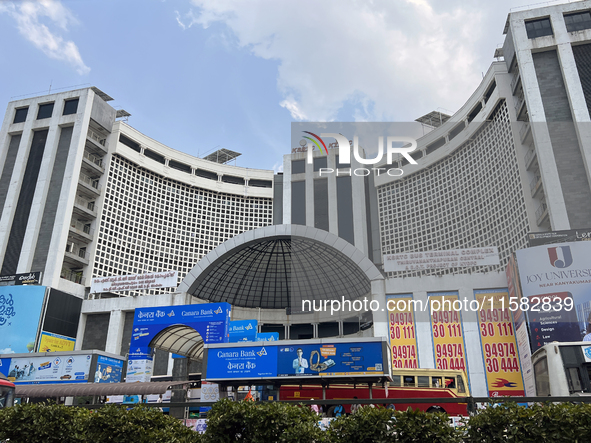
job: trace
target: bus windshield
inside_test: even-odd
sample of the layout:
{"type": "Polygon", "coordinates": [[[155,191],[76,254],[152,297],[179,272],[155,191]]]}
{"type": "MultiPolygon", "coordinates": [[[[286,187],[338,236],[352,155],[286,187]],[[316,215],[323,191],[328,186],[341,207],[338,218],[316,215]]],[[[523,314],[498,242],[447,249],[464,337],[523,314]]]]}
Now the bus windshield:
{"type": "Polygon", "coordinates": [[[13,405],[14,397],[14,392],[15,388],[10,386],[6,386],[0,385],[0,409],[7,407],[9,407],[13,405]]]}

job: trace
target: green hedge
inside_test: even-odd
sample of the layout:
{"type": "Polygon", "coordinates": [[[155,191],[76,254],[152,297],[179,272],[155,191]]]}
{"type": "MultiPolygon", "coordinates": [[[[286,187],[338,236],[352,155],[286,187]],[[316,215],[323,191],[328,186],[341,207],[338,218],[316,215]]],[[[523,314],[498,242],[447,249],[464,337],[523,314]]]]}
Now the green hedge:
{"type": "Polygon", "coordinates": [[[26,404],[0,410],[0,441],[8,440],[12,443],[136,442],[141,443],[224,443],[228,442],[259,443],[285,442],[320,443],[458,442],[475,443],[519,442],[524,443],[561,442],[576,443],[591,442],[591,404],[539,404],[528,408],[509,403],[489,406],[468,419],[465,426],[457,428],[451,426],[445,413],[427,413],[415,410],[399,411],[366,407],[351,415],[334,419],[326,432],[317,427],[319,417],[306,406],[296,406],[278,403],[238,402],[223,400],[214,405],[209,414],[207,432],[201,435],[184,426],[181,421],[163,414],[159,409],[139,406],[127,411],[125,407],[111,405],[92,411],[82,408],[51,404],[26,404]]]}

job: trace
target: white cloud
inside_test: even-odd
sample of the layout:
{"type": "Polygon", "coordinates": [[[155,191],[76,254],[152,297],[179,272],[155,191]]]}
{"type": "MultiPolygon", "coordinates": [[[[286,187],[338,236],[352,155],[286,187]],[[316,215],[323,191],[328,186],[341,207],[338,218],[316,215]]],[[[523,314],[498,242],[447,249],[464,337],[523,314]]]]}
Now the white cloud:
{"type": "Polygon", "coordinates": [[[39,0],[34,2],[30,1],[24,1],[18,5],[12,1],[0,5],[0,13],[7,13],[15,20],[20,33],[48,56],[54,59],[62,60],[75,67],[80,75],[88,74],[91,70],[85,64],[75,43],[66,40],[51,30],[47,25],[42,22],[45,18],[49,19],[49,24],[60,29],[65,33],[68,29],[68,25],[79,23],[74,16],[59,0],[39,0]]]}
{"type": "MultiPolygon", "coordinates": [[[[0,354],[11,354],[15,353],[9,346],[8,348],[2,349],[0,349],[0,354]]],[[[1,9],[1,4],[0,7],[1,9]]]]}
{"type": "Polygon", "coordinates": [[[283,171],[283,162],[276,162],[273,166],[272,168],[275,174],[284,172],[283,171]]]}
{"type": "Polygon", "coordinates": [[[390,2],[360,2],[352,0],[298,1],[253,0],[249,2],[237,0],[191,0],[195,8],[185,14],[186,21],[177,20],[183,29],[196,24],[206,28],[215,23],[223,23],[235,34],[237,45],[264,59],[279,61],[277,86],[283,97],[280,106],[287,108],[295,120],[334,120],[344,106],[353,107],[352,114],[359,120],[397,120],[415,118],[438,107],[459,109],[482,79],[481,72],[493,61],[492,49],[504,39],[501,32],[509,6],[508,0],[486,6],[480,2],[424,0],[398,0],[390,2]],[[493,9],[498,10],[494,19],[490,17],[493,9]]]}

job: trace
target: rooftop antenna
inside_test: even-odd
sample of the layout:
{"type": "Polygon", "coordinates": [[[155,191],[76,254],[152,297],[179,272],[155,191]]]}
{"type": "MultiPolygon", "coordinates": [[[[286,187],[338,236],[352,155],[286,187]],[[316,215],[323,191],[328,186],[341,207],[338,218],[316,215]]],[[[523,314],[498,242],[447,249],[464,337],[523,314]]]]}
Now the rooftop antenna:
{"type": "Polygon", "coordinates": [[[48,95],[49,94],[51,93],[52,81],[51,79],[50,84],[48,95]]]}

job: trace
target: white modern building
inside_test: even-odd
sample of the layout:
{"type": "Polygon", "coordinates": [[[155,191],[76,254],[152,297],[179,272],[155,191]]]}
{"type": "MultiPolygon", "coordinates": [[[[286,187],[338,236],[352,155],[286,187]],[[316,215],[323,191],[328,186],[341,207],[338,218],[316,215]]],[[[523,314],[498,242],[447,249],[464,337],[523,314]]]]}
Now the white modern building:
{"type": "MultiPolygon", "coordinates": [[[[432,294],[451,293],[473,301],[476,291],[508,288],[505,270],[512,253],[527,246],[527,232],[583,228],[591,226],[591,1],[583,1],[510,13],[504,28],[505,42],[477,89],[457,113],[431,124],[431,130],[417,141],[413,166],[400,156],[394,166],[404,170],[403,176],[320,176],[320,167],[340,169],[335,150],[314,153],[314,162],[308,165],[305,152],[284,156],[284,174],[229,166],[214,159],[199,159],[162,145],[118,119],[107,95],[94,87],[9,103],[0,135],[0,259],[2,275],[43,271],[43,284],[83,298],[77,337],[77,349],[97,349],[123,355],[128,352],[135,307],[226,301],[232,304],[234,319],[258,319],[261,331],[279,332],[281,337],[294,339],[354,335],[389,336],[387,311],[342,313],[300,312],[305,297],[320,300],[369,298],[384,305],[388,297],[404,296],[427,303],[432,294]],[[385,273],[383,255],[491,247],[498,247],[499,264],[439,269],[413,269],[385,273]],[[179,271],[179,288],[119,294],[87,295],[91,277],[172,270],[179,271]]],[[[463,312],[461,322],[470,384],[474,395],[488,395],[477,312],[463,312]]],[[[419,367],[432,368],[438,366],[429,311],[415,312],[417,358],[419,367]]],[[[171,374],[174,365],[168,351],[156,352],[155,374],[171,374]]]]}

